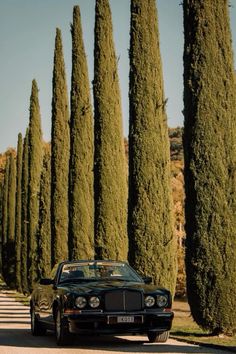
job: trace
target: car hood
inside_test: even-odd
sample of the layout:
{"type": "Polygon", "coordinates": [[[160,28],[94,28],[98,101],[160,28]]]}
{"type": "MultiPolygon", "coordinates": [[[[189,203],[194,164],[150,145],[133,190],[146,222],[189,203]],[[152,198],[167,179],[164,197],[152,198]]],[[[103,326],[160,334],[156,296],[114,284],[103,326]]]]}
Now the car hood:
{"type": "Polygon", "coordinates": [[[98,280],[100,281],[84,282],[63,283],[57,287],[67,291],[79,293],[98,293],[111,290],[137,290],[142,291],[145,293],[149,293],[153,292],[162,294],[165,293],[170,293],[166,289],[160,288],[154,285],[142,283],[131,282],[115,280],[109,281],[104,280],[104,281],[98,280]]]}

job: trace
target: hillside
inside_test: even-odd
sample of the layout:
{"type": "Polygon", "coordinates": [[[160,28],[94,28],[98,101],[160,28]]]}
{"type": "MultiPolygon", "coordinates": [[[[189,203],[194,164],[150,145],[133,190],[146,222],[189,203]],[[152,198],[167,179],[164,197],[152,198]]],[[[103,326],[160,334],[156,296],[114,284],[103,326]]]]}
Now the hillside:
{"type": "Polygon", "coordinates": [[[184,167],[183,148],[182,143],[182,133],[183,129],[179,127],[175,128],[170,128],[169,131],[170,143],[171,165],[171,171],[172,179],[171,179],[173,195],[174,206],[175,222],[175,234],[177,238],[178,246],[178,274],[176,292],[176,296],[182,296],[186,294],[185,276],[184,253],[184,240],[185,236],[184,225],[184,179],[183,171],[184,167]]]}

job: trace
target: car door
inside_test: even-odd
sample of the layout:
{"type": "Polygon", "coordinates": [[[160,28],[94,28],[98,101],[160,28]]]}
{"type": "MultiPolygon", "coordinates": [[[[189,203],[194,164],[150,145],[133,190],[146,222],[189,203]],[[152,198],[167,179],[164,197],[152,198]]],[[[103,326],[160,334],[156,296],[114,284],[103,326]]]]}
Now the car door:
{"type": "Polygon", "coordinates": [[[58,270],[58,265],[56,265],[52,270],[50,274],[50,279],[54,279],[54,283],[45,285],[40,284],[38,289],[39,297],[38,301],[39,301],[40,316],[40,320],[43,322],[52,323],[54,322],[53,315],[53,303],[56,296],[56,290],[55,283],[57,278],[58,270]]]}

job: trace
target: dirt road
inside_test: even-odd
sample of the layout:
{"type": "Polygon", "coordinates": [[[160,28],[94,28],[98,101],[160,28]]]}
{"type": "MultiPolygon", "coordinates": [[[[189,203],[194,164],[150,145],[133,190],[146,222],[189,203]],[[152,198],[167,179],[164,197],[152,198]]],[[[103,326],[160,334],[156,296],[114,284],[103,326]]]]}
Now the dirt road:
{"type": "Polygon", "coordinates": [[[49,333],[43,337],[32,337],[30,330],[30,325],[29,308],[14,300],[11,296],[11,292],[5,290],[0,293],[0,353],[3,354],[58,354],[109,354],[132,353],[169,353],[174,354],[197,353],[206,354],[211,353],[226,354],[231,352],[195,346],[185,343],[175,341],[170,339],[166,344],[149,344],[145,336],[124,336],[120,337],[104,336],[88,336],[78,337],[75,341],[72,346],[61,348],[56,345],[53,333],[49,333]]]}

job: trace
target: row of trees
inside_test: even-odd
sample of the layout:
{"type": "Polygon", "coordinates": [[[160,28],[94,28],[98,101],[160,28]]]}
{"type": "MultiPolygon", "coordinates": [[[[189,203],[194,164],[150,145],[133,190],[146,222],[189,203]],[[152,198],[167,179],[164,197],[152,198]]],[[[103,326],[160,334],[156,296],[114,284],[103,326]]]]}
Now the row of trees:
{"type": "MultiPolygon", "coordinates": [[[[38,276],[46,274],[56,262],[66,258],[102,258],[127,259],[139,272],[153,275],[154,281],[173,290],[176,276],[176,243],[173,235],[172,206],[170,187],[169,151],[162,72],[155,0],[131,0],[130,55],[130,90],[129,173],[127,178],[122,130],[119,87],[112,31],[111,16],[108,0],[96,0],[93,92],[94,96],[94,122],[90,101],[87,68],[82,38],[79,8],[74,8],[72,32],[72,67],[71,114],[69,118],[66,82],[60,31],[57,29],[54,61],[53,82],[51,155],[48,146],[43,146],[41,134],[37,84],[33,80],[30,108],[30,124],[22,145],[22,138],[19,134],[17,156],[17,179],[14,155],[7,160],[2,200],[2,210],[3,274],[8,281],[14,283],[14,276],[18,277],[16,284],[25,291],[31,289],[38,276]]],[[[232,333],[236,328],[236,320],[232,314],[236,304],[235,289],[236,263],[234,255],[236,239],[235,130],[236,98],[228,7],[227,0],[211,1],[183,0],[185,41],[184,48],[184,144],[186,200],[186,264],[188,297],[193,317],[199,325],[216,333],[232,333]]]]}
{"type": "Polygon", "coordinates": [[[83,42],[79,6],[74,7],[72,30],[72,73],[70,101],[71,112],[69,109],[62,43],[60,29],[56,30],[53,77],[52,112],[52,133],[50,145],[42,142],[42,135],[37,83],[33,80],[31,93],[29,126],[24,138],[19,134],[16,162],[13,154],[8,158],[3,189],[6,197],[2,199],[3,211],[2,221],[5,226],[2,233],[3,247],[3,274],[8,284],[26,292],[31,291],[39,277],[48,275],[54,263],[67,259],[90,259],[94,257],[98,259],[128,259],[137,270],[145,274],[151,274],[156,282],[174,291],[176,274],[175,241],[173,234],[172,204],[170,186],[170,163],[168,133],[165,112],[165,105],[157,23],[157,15],[155,1],[144,2],[139,0],[132,1],[131,8],[130,73],[130,132],[129,181],[123,134],[120,92],[116,58],[112,34],[112,21],[108,0],[96,0],[95,16],[94,73],[93,87],[94,105],[94,117],[92,112],[87,65],[83,42]],[[140,50],[146,46],[150,42],[146,50],[140,57],[140,50]],[[147,68],[146,75],[143,71],[144,62],[147,68]],[[17,163],[17,174],[13,171],[17,163]],[[150,5],[152,17],[150,22],[150,5]]]}

